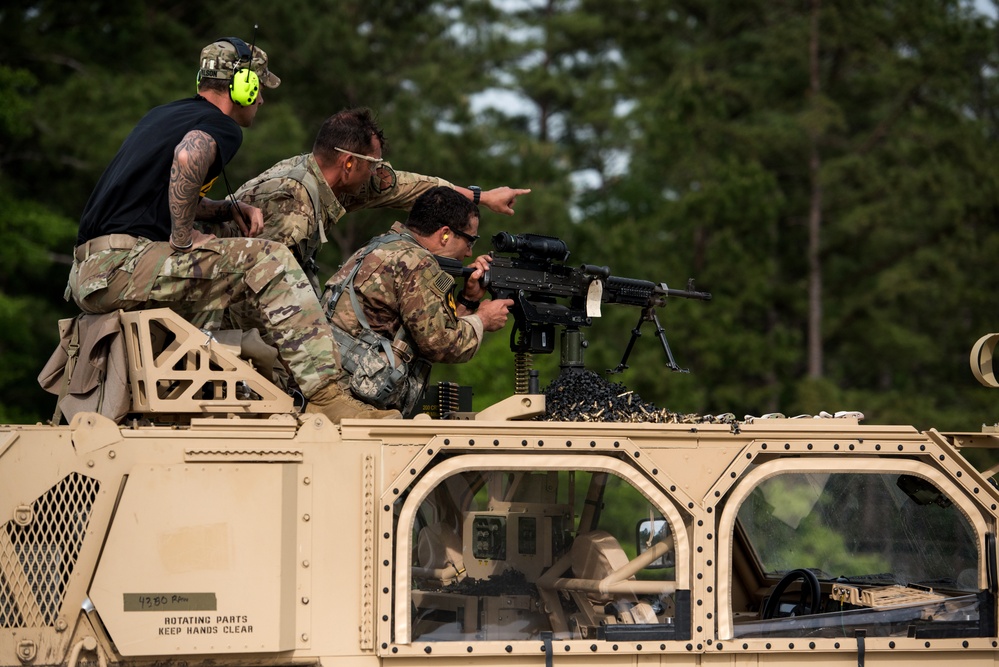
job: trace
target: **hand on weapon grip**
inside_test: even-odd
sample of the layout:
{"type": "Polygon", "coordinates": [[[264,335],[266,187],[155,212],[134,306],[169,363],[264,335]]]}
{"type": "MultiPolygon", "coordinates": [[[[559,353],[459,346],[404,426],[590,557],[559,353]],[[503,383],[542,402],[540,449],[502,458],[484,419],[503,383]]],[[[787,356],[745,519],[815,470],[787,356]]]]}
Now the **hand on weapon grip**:
{"type": "Polygon", "coordinates": [[[463,292],[464,297],[471,301],[480,301],[485,295],[485,290],[480,281],[485,272],[489,269],[489,265],[493,258],[487,255],[480,255],[471,262],[467,268],[471,268],[475,270],[466,280],[463,292]]]}
{"type": "Polygon", "coordinates": [[[514,304],[513,299],[490,299],[482,302],[475,314],[479,316],[483,323],[484,330],[488,332],[496,331],[504,327],[508,318],[509,310],[514,304]]]}

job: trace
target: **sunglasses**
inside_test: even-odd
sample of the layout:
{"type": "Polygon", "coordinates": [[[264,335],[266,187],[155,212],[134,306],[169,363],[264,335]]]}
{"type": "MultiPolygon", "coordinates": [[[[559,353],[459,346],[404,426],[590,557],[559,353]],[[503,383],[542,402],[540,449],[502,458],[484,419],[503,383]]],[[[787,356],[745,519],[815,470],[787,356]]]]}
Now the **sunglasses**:
{"type": "Polygon", "coordinates": [[[370,163],[371,175],[371,185],[375,192],[379,194],[388,190],[395,186],[396,182],[396,174],[394,170],[385,160],[371,156],[360,154],[337,147],[333,147],[335,151],[343,153],[365,161],[370,163]]]}
{"type": "Polygon", "coordinates": [[[376,157],[360,154],[337,147],[335,147],[334,150],[366,161],[373,164],[372,169],[376,169],[384,164],[384,160],[376,157]]]}
{"type": "Polygon", "coordinates": [[[475,243],[479,240],[480,236],[478,235],[471,235],[453,228],[450,230],[462,238],[466,241],[470,250],[474,247],[475,243]]]}

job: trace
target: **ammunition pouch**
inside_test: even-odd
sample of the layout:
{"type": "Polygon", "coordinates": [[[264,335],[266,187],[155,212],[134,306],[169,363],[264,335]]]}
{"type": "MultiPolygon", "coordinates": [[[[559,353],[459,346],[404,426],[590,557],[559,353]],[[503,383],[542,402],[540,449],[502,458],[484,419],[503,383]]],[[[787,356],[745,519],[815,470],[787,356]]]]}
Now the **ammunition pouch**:
{"type": "Polygon", "coordinates": [[[430,363],[413,355],[411,346],[404,340],[404,331],[403,327],[392,341],[369,328],[364,328],[356,338],[338,327],[333,326],[334,339],[338,344],[343,368],[350,374],[350,390],[359,399],[379,409],[398,409],[405,415],[415,406],[427,382],[431,368],[430,363]]]}
{"type": "Polygon", "coordinates": [[[38,377],[39,384],[48,392],[59,395],[52,421],[56,425],[64,415],[69,422],[79,412],[97,412],[119,423],[131,408],[131,395],[128,380],[128,368],[124,338],[119,310],[104,314],[83,314],[59,321],[60,342],[38,377]]]}

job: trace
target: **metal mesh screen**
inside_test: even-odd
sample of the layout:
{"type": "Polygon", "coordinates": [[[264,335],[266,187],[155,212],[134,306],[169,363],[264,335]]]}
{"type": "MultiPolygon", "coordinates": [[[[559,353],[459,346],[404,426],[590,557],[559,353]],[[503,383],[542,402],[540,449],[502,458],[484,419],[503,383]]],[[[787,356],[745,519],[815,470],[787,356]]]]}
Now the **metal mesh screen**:
{"type": "Polygon", "coordinates": [[[20,521],[16,518],[0,526],[0,628],[53,626],[58,616],[65,592],[79,555],[99,487],[97,480],[73,472],[32,503],[30,514],[26,512],[20,521]]]}

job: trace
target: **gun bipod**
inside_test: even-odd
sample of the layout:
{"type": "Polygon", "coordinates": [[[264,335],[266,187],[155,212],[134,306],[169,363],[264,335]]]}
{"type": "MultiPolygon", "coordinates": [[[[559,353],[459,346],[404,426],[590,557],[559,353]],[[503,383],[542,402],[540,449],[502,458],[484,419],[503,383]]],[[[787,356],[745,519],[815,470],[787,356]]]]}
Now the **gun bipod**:
{"type": "Polygon", "coordinates": [[[689,369],[682,369],[676,364],[663,328],[654,307],[647,307],[642,310],[636,325],[632,330],[630,339],[620,363],[613,369],[608,369],[607,374],[618,374],[629,368],[627,361],[638,338],[642,335],[641,330],[642,325],[647,321],[653,322],[656,328],[655,333],[660,340],[667,358],[667,366],[675,372],[688,373],[689,369]]]}

